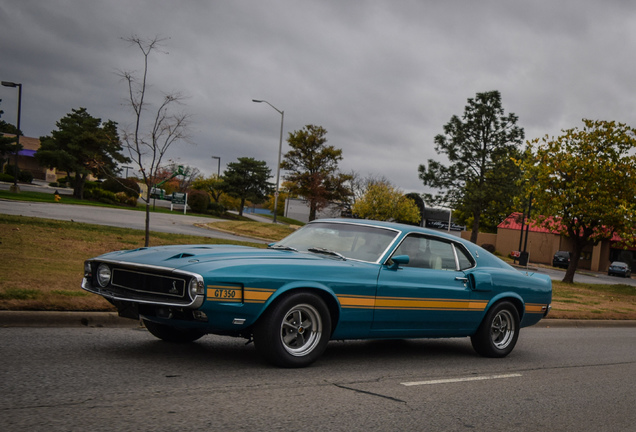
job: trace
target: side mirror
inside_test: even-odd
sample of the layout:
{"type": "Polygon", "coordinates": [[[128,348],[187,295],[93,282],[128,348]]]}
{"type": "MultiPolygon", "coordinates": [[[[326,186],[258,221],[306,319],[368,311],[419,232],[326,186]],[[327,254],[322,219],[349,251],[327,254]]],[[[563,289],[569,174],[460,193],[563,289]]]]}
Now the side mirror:
{"type": "Polygon", "coordinates": [[[396,270],[400,268],[400,265],[405,265],[409,263],[410,259],[408,255],[397,255],[399,256],[394,256],[388,261],[387,266],[388,264],[388,269],[392,270],[396,270]]]}

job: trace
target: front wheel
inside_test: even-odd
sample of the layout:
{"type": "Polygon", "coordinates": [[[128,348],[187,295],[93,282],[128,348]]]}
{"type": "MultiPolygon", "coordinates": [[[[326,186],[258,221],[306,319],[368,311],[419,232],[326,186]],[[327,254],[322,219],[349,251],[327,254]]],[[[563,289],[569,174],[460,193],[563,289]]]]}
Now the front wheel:
{"type": "Polygon", "coordinates": [[[299,292],[282,299],[267,310],[255,328],[253,335],[256,348],[265,359],[274,364],[281,367],[304,367],[310,365],[323,353],[330,338],[331,324],[331,319],[328,308],[321,298],[313,294],[305,292],[299,292]]]}
{"type": "Polygon", "coordinates": [[[205,335],[206,333],[197,329],[183,328],[179,328],[153,322],[147,320],[143,320],[144,325],[149,332],[156,337],[164,341],[174,343],[187,343],[195,341],[205,335]]]}
{"type": "Polygon", "coordinates": [[[515,346],[519,335],[519,315],[517,309],[512,303],[506,301],[497,304],[490,309],[476,332],[471,338],[472,345],[476,352],[481,355],[487,357],[499,358],[507,356],[511,352],[515,346]]]}

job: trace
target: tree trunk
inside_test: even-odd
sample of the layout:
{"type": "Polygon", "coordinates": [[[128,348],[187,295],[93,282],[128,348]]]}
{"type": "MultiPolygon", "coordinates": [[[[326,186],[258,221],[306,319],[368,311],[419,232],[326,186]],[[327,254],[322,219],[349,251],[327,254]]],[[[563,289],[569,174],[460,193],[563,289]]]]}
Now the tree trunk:
{"type": "Polygon", "coordinates": [[[477,244],[479,231],[480,215],[480,213],[474,213],[473,216],[473,222],[470,240],[473,243],[477,244]]]}
{"type": "Polygon", "coordinates": [[[145,241],[144,246],[147,247],[149,246],[150,218],[150,189],[148,189],[148,191],[146,195],[146,201],[145,222],[145,241]]]}
{"type": "Polygon", "coordinates": [[[310,222],[316,219],[316,213],[317,213],[316,209],[316,205],[314,202],[310,202],[310,207],[309,220],[310,222]]]}
{"type": "Polygon", "coordinates": [[[242,217],[243,215],[243,211],[245,203],[245,198],[241,198],[239,209],[239,216],[242,217]]]}
{"type": "Polygon", "coordinates": [[[87,175],[81,175],[78,173],[75,174],[74,189],[73,196],[78,199],[83,199],[83,192],[85,181],[87,175]]]}
{"type": "Polygon", "coordinates": [[[577,244],[580,242],[575,242],[574,251],[572,251],[572,255],[570,259],[570,263],[569,264],[562,282],[567,283],[574,283],[574,276],[578,267],[579,261],[583,251],[584,245],[577,244]]]}

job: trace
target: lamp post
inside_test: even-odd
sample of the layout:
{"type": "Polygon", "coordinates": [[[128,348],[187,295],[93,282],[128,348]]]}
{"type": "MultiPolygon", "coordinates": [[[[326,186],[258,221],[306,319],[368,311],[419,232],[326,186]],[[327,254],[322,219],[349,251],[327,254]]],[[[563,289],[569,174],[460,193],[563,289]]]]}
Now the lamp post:
{"type": "Polygon", "coordinates": [[[284,112],[278,109],[274,106],[268,102],[264,100],[257,100],[253,99],[252,102],[259,103],[265,103],[281,114],[281,122],[279,143],[277,168],[276,181],[275,195],[274,208],[273,222],[276,223],[277,221],[277,208],[279,192],[280,168],[281,162],[282,142],[283,132],[284,112]]]}
{"type": "Polygon", "coordinates": [[[132,167],[126,166],[122,166],[122,168],[126,169],[125,179],[126,178],[128,178],[128,170],[134,168],[132,167]]]}
{"type": "Polygon", "coordinates": [[[221,158],[216,156],[211,156],[212,159],[217,159],[218,161],[217,178],[217,179],[220,178],[220,164],[221,158]]]}
{"type": "Polygon", "coordinates": [[[19,171],[18,166],[18,160],[20,132],[21,106],[22,83],[17,83],[5,81],[1,81],[1,86],[9,87],[18,88],[18,101],[17,124],[16,144],[15,161],[14,184],[11,188],[11,192],[17,193],[21,192],[17,184],[19,171]]]}

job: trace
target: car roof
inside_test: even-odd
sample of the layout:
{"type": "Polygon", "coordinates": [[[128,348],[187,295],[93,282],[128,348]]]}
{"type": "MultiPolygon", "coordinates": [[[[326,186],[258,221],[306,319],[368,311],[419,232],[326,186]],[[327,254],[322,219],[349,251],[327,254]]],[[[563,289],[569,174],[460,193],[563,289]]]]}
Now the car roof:
{"type": "Polygon", "coordinates": [[[329,222],[336,223],[345,223],[359,225],[379,227],[400,231],[404,233],[408,233],[412,232],[426,234],[446,238],[451,240],[463,242],[464,241],[461,237],[439,231],[417,226],[392,222],[363,219],[343,218],[328,218],[324,219],[318,219],[309,223],[329,222]]]}

